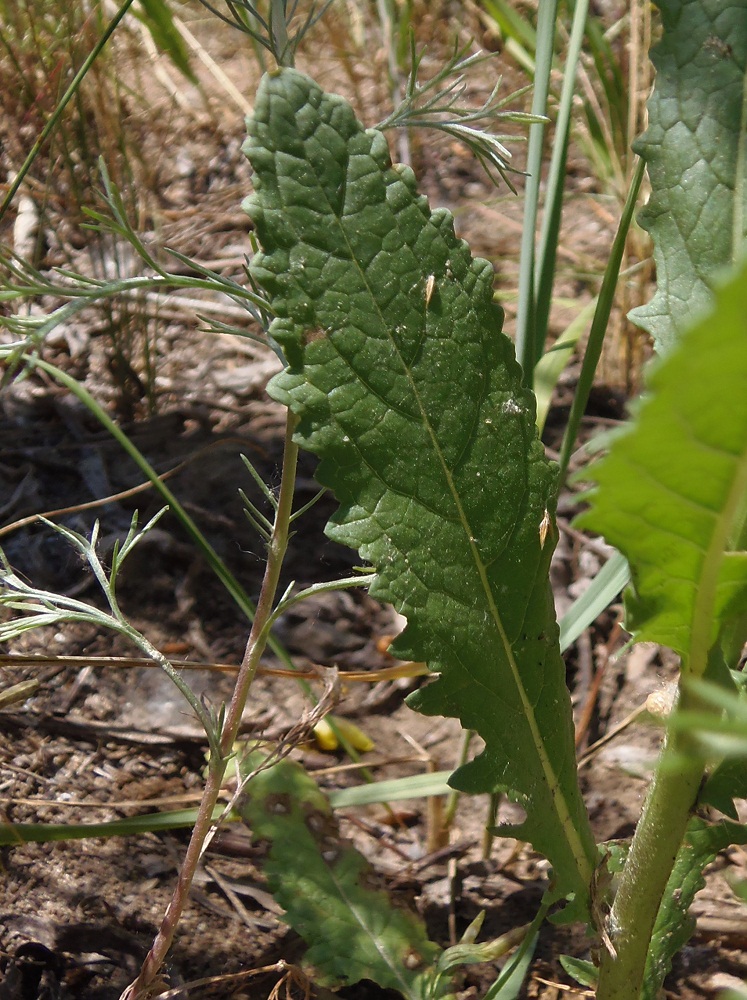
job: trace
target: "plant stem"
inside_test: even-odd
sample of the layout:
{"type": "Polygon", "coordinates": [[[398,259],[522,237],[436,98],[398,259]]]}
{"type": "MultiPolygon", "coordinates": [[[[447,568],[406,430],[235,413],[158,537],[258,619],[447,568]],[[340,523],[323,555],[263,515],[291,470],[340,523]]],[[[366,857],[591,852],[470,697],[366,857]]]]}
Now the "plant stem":
{"type": "MultiPolygon", "coordinates": [[[[535,295],[534,281],[535,269],[535,246],[545,128],[545,120],[530,125],[527,158],[527,176],[521,251],[517,310],[516,355],[523,369],[525,385],[531,386],[535,361],[535,335],[534,331],[535,295]]],[[[552,64],[557,0],[546,0],[539,8],[532,113],[544,117],[547,109],[547,101],[552,64]]]]}
{"type": "Polygon", "coordinates": [[[287,415],[281,483],[264,577],[255,613],[255,617],[237,679],[234,694],[230,703],[221,738],[221,749],[226,758],[232,753],[234,742],[237,736],[249,690],[257,671],[268,637],[273,617],[273,609],[281,570],[288,544],[298,455],[298,447],[292,440],[297,418],[289,410],[287,415]]]}
{"type": "MultiPolygon", "coordinates": [[[[143,455],[129,438],[96,401],[84,386],[61,369],[30,353],[25,353],[22,358],[30,367],[41,369],[71,391],[122,447],[151,483],[203,555],[206,561],[240,609],[250,621],[257,611],[245,591],[213,548],[190,516],[143,455]]],[[[288,653],[277,639],[269,637],[267,641],[275,655],[290,668],[294,667],[288,653]]]]}
{"type": "MultiPolygon", "coordinates": [[[[608,922],[609,935],[617,956],[604,947],[601,963],[597,1000],[636,1000],[640,997],[652,933],[663,895],[695,804],[704,772],[704,762],[695,750],[688,734],[673,729],[668,735],[639,820],[608,922]]],[[[702,703],[686,689],[680,688],[678,710],[692,709],[695,700],[702,709],[702,703]]]]}
{"type": "Polygon", "coordinates": [[[288,41],[286,2],[282,0],[271,0],[270,7],[270,38],[272,49],[279,66],[293,66],[293,50],[289,48],[288,41]]]}
{"type": "Polygon", "coordinates": [[[560,240],[559,234],[564,196],[566,192],[566,167],[577,66],[583,40],[589,4],[588,0],[575,0],[573,7],[573,19],[571,35],[565,57],[562,89],[555,127],[551,160],[546,183],[546,192],[539,250],[534,281],[535,302],[534,311],[534,351],[533,370],[542,355],[548,331],[557,256],[560,240]]]}
{"type": "Polygon", "coordinates": [[[120,1000],[132,1000],[141,995],[147,995],[172,943],[200,858],[205,840],[212,826],[214,810],[217,804],[228,761],[232,755],[251,684],[255,676],[267,642],[281,569],[288,544],[296,475],[298,448],[292,440],[296,419],[289,409],[287,418],[281,482],[262,586],[252,626],[230,703],[220,735],[220,755],[211,755],[208,775],[197,817],[172,897],[152,946],[137,977],[123,993],[120,1000]]]}

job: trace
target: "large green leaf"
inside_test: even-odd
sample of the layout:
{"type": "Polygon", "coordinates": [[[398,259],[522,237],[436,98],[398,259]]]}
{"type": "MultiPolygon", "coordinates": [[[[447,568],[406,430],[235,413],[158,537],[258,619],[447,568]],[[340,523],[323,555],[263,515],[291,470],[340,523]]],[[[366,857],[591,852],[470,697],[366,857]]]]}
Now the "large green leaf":
{"type": "Polygon", "coordinates": [[[686,334],[677,348],[655,369],[649,381],[650,398],[644,401],[633,427],[615,441],[608,456],[590,468],[588,475],[597,485],[591,508],[579,521],[600,532],[628,557],[633,583],[626,595],[627,625],[639,640],[647,639],[670,646],[682,656],[684,667],[699,676],[706,670],[709,652],[727,618],[737,620],[747,601],[747,553],[743,552],[747,501],[747,269],[745,265],[717,294],[715,311],[686,334]]]}
{"type": "Polygon", "coordinates": [[[253,260],[252,274],[267,291],[276,317],[270,331],[285,353],[289,367],[271,383],[270,392],[299,415],[297,441],[321,457],[317,478],[335,491],[341,506],[327,531],[332,538],[358,549],[378,572],[371,593],[401,610],[410,623],[398,645],[399,655],[427,661],[440,678],[420,692],[414,702],[425,713],[455,716],[485,739],[484,753],[453,776],[454,786],[474,792],[503,788],[526,809],[526,821],[505,831],[531,842],[554,863],[557,896],[575,895],[577,913],[584,913],[596,854],[577,784],[570,707],[547,577],[555,532],[541,528],[553,511],[555,475],[535,434],[533,397],[523,386],[511,343],[500,331],[502,312],[492,304],[492,269],[455,237],[452,218],[444,209],[431,212],[409,169],[391,166],[385,137],[376,130],[363,130],[346,101],[325,93],[310,79],[292,70],[283,70],[262,80],[245,149],[255,170],[255,195],[246,202],[264,251],[253,260]]]}
{"type": "Polygon", "coordinates": [[[658,350],[670,348],[685,323],[710,305],[713,274],[720,268],[737,261],[747,235],[747,91],[747,17],[743,3],[725,3],[720,0],[657,0],[663,19],[663,37],[650,56],[657,70],[655,87],[649,102],[649,126],[635,148],[646,159],[653,192],[640,218],[641,225],[652,233],[659,289],[651,302],[631,312],[631,318],[652,334],[658,350]]]}

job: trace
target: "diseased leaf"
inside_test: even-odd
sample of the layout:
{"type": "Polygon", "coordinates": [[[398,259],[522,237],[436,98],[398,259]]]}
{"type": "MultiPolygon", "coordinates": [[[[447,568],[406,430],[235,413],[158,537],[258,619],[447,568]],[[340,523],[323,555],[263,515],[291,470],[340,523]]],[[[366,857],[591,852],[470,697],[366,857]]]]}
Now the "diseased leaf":
{"type": "Polygon", "coordinates": [[[641,1000],[659,1000],[664,979],[670,970],[673,958],[689,940],[695,928],[695,921],[689,911],[695,896],[705,885],[703,871],[719,852],[732,845],[747,843],[747,825],[726,821],[710,826],[697,817],[690,821],[684,843],[678,853],[661,905],[652,936],[646,967],[641,1000]]]}
{"type": "Polygon", "coordinates": [[[683,668],[699,676],[705,672],[710,651],[726,618],[734,618],[747,602],[747,553],[742,551],[747,505],[747,267],[743,267],[718,293],[715,311],[690,330],[651,375],[648,387],[651,397],[644,400],[633,426],[615,441],[608,456],[590,467],[585,475],[597,484],[590,509],[578,522],[600,532],[628,558],[633,585],[626,593],[627,626],[638,640],[650,640],[672,647],[683,659],[683,668]]]}
{"type": "MultiPolygon", "coordinates": [[[[335,988],[369,978],[382,987],[394,989],[410,1000],[434,999],[441,994],[432,990],[438,980],[446,991],[450,985],[449,977],[439,976],[433,966],[442,949],[428,939],[424,925],[418,916],[395,906],[384,892],[370,887],[371,871],[365,859],[352,845],[342,840],[328,800],[298,763],[285,759],[254,775],[247,785],[247,797],[238,809],[256,837],[270,841],[269,855],[264,868],[271,891],[286,913],[284,918],[310,946],[303,961],[313,969],[313,977],[318,984],[335,988]]],[[[261,755],[254,753],[242,762],[242,773],[248,774],[262,762],[261,755]]]]}
{"type": "Polygon", "coordinates": [[[646,160],[653,194],[638,220],[652,235],[657,271],[658,290],[650,303],[631,312],[630,317],[651,334],[659,351],[671,348],[683,326],[710,306],[713,277],[718,270],[737,261],[747,236],[747,120],[745,76],[747,69],[747,20],[743,4],[710,0],[656,0],[662,14],[663,37],[650,55],[658,74],[649,104],[649,127],[634,148],[646,160]]]}
{"type": "Polygon", "coordinates": [[[255,170],[255,195],[246,201],[264,251],[253,260],[252,274],[268,293],[276,316],[270,333],[284,350],[289,367],[271,382],[270,393],[298,414],[297,442],[321,457],[316,478],[334,491],[341,506],[327,529],[331,538],[358,549],[378,573],[371,594],[394,605],[410,622],[397,646],[398,656],[426,661],[439,677],[412,700],[422,712],[455,716],[485,739],[485,751],[453,777],[453,785],[473,793],[503,788],[526,809],[526,821],[504,832],[529,841],[553,862],[556,896],[575,896],[577,917],[585,915],[596,852],[577,785],[571,713],[547,573],[556,533],[540,529],[552,518],[556,481],[535,433],[533,396],[523,386],[511,343],[501,332],[502,312],[492,303],[492,269],[455,237],[450,213],[430,210],[408,168],[392,167],[383,134],[362,128],[344,99],[326,94],[306,76],[285,69],[262,80],[245,150],[255,170]]]}

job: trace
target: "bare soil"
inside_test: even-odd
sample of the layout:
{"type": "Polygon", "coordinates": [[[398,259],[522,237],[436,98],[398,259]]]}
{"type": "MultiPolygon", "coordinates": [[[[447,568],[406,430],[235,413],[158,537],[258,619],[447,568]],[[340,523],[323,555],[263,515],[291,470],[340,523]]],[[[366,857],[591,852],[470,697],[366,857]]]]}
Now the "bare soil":
{"type": "MultiPolygon", "coordinates": [[[[146,317],[89,311],[56,332],[44,354],[83,381],[115,416],[159,473],[174,471],[167,483],[251,596],[257,597],[263,567],[262,546],[245,519],[238,489],[261,501],[239,457],[246,454],[269,482],[278,482],[284,414],[262,391],[277,364],[272,353],[239,336],[213,337],[201,331],[192,307],[176,296],[146,317]],[[117,351],[110,323],[129,333],[129,351],[117,351]],[[146,341],[154,359],[154,373],[144,366],[146,341]]],[[[99,665],[93,658],[134,655],[122,639],[78,623],[28,633],[7,652],[46,656],[44,666],[3,666],[0,690],[29,677],[40,681],[33,696],[0,712],[0,817],[10,823],[92,823],[197,804],[205,762],[205,739],[167,677],[147,666],[99,665]],[[67,666],[54,657],[82,657],[67,666]]],[[[138,970],[170,897],[188,833],[176,831],[16,845],[1,849],[0,918],[0,1000],[115,1000],[138,970]]],[[[162,506],[129,458],[70,394],[39,374],[6,386],[0,398],[0,541],[12,566],[40,586],[98,603],[95,582],[65,542],[40,523],[20,524],[21,519],[52,510],[56,521],[85,534],[98,517],[104,555],[123,537],[136,508],[142,524],[162,506]]],[[[525,846],[499,838],[484,850],[487,802],[462,797],[447,840],[438,845],[437,814],[425,800],[342,811],[342,833],[356,842],[384,884],[407,897],[425,919],[434,939],[447,946],[483,909],[485,940],[532,919],[546,885],[546,864],[525,846]]],[[[232,980],[232,974],[301,960],[303,945],[282,922],[263,885],[262,850],[240,824],[226,824],[206,855],[164,977],[172,996],[265,998],[281,976],[277,971],[232,980]]],[[[249,226],[238,205],[250,186],[239,113],[206,77],[209,110],[180,117],[162,101],[157,106],[160,184],[157,239],[239,279],[249,226]]],[[[121,603],[135,626],[175,662],[236,664],[241,658],[248,624],[169,513],[127,564],[120,586],[121,603]]],[[[567,660],[582,755],[677,675],[671,655],[653,646],[622,653],[621,608],[613,605],[569,652],[567,660]]],[[[459,758],[462,737],[454,721],[421,718],[403,704],[418,679],[345,684],[337,713],[355,720],[376,743],[363,761],[378,780],[452,767],[459,758]]],[[[432,202],[453,209],[459,234],[495,263],[498,289],[515,288],[521,201],[491,188],[461,149],[428,137],[413,146],[414,165],[432,202]]],[[[278,636],[299,667],[319,664],[359,673],[392,665],[381,642],[398,628],[395,614],[362,592],[348,591],[301,604],[279,624],[278,636]]],[[[713,997],[721,986],[747,977],[747,920],[726,879],[745,876],[745,854],[736,848],[716,860],[696,907],[699,924],[667,982],[667,997],[713,997]]],[[[580,773],[598,840],[627,838],[635,825],[660,733],[638,719],[585,760],[580,773]]],[[[614,229],[614,211],[574,152],[577,180],[567,204],[560,268],[560,294],[583,305],[595,291],[614,229]]],[[[383,49],[341,60],[351,26],[337,25],[316,53],[313,70],[322,83],[349,95],[366,121],[377,121],[387,104],[383,49]]],[[[306,516],[289,552],[284,582],[302,586],[347,575],[357,558],[323,535],[335,501],[325,496],[306,516]]],[[[578,506],[571,493],[563,496],[554,580],[560,614],[598,571],[607,553],[568,524],[578,506]]],[[[296,682],[267,673],[255,682],[245,716],[246,735],[280,737],[295,725],[309,703],[296,682]]],[[[560,954],[588,957],[589,943],[577,931],[546,925],[522,997],[584,996],[559,966],[560,954]]],[[[245,94],[251,95],[257,67],[232,37],[196,22],[191,26],[245,94]]],[[[306,743],[293,752],[328,790],[361,781],[345,757],[306,743]]],[[[629,373],[611,364],[616,376],[597,386],[587,432],[622,419],[629,373]]],[[[208,670],[187,671],[191,683],[208,704],[218,705],[230,694],[231,676],[208,670]]],[[[547,432],[548,449],[556,448],[576,376],[572,367],[559,386],[547,432]]],[[[88,245],[65,251],[82,271],[113,248],[91,236],[88,245]]],[[[481,996],[496,976],[493,966],[467,970],[462,996],[481,996]]],[[[303,455],[298,488],[301,503],[315,496],[314,460],[303,455]]],[[[420,27],[439,52],[445,30],[436,15],[420,27]]],[[[382,995],[372,984],[345,991],[354,1000],[382,995]]],[[[491,72],[484,68],[472,87],[483,100],[491,72]]],[[[573,312],[566,300],[553,319],[558,332],[573,312]]],[[[51,240],[46,265],[59,261],[59,247],[51,240]]],[[[501,804],[498,820],[510,817],[510,804],[501,804]]]]}

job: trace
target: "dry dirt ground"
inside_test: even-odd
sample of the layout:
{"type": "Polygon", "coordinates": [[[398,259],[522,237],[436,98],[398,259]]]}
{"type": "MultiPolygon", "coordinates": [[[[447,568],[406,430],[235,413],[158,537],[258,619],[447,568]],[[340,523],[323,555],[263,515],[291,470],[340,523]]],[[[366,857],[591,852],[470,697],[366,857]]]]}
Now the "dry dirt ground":
{"type": "MultiPolygon", "coordinates": [[[[33,696],[0,712],[0,815],[6,822],[91,823],[196,804],[205,763],[205,740],[169,681],[153,668],[94,665],[92,658],[133,655],[122,639],[73,623],[26,634],[8,651],[50,657],[43,666],[4,666],[0,689],[33,676],[40,684],[33,696]],[[71,666],[54,661],[60,656],[83,658],[71,666]]],[[[246,454],[269,481],[277,483],[284,415],[262,392],[275,364],[273,355],[246,339],[201,333],[192,307],[175,297],[138,322],[151,340],[156,366],[150,384],[137,349],[123,361],[112,349],[111,317],[91,311],[55,333],[45,354],[85,383],[114,415],[160,474],[175,469],[168,484],[252,597],[256,597],[262,573],[262,546],[245,520],[238,489],[259,500],[239,457],[246,454]],[[155,413],[148,410],[148,388],[156,397],[155,413]]],[[[114,1000],[136,972],[168,902],[185,844],[185,830],[12,846],[1,850],[0,930],[1,1000],[114,1000]]],[[[0,540],[12,565],[38,585],[96,602],[101,598],[80,560],[59,537],[37,523],[17,525],[25,517],[98,500],[98,506],[54,515],[57,521],[85,534],[99,517],[104,554],[123,535],[136,508],[143,522],[162,505],[142,484],[143,474],[69,393],[39,375],[6,386],[0,397],[0,540]]],[[[487,803],[462,797],[444,849],[434,850],[438,813],[423,800],[342,811],[341,828],[370,860],[383,884],[407,896],[424,917],[433,938],[446,945],[483,909],[485,939],[532,919],[545,885],[546,867],[528,848],[501,839],[483,848],[487,803]]],[[[238,823],[222,829],[206,855],[165,974],[172,996],[267,997],[278,974],[194,986],[195,981],[299,960],[303,946],[278,917],[262,881],[263,850],[238,823]]],[[[163,113],[159,240],[239,279],[249,226],[238,205],[250,187],[239,112],[227,105],[174,119],[163,113]]],[[[247,623],[169,514],[125,567],[120,590],[121,603],[134,625],[174,661],[237,663],[246,640],[247,623]]],[[[672,680],[676,667],[661,649],[642,646],[616,657],[624,642],[616,605],[568,653],[568,676],[576,710],[580,754],[615,729],[653,692],[672,680]]],[[[337,713],[355,720],[376,742],[364,761],[377,780],[450,767],[460,754],[461,736],[453,721],[419,718],[402,701],[418,680],[345,684],[337,713]]],[[[415,148],[416,166],[431,201],[454,209],[458,233],[496,263],[498,287],[510,291],[516,271],[521,202],[489,188],[472,161],[459,148],[430,140],[415,148]]],[[[380,641],[398,627],[393,614],[360,591],[347,591],[303,604],[282,622],[278,635],[298,665],[321,664],[359,672],[389,666],[380,641]]],[[[698,926],[666,985],[668,997],[710,997],[732,977],[747,978],[747,920],[725,877],[744,875],[745,855],[737,849],[717,859],[697,903],[698,926]]],[[[656,729],[637,720],[583,761],[583,784],[598,839],[627,837],[634,826],[658,741],[656,729]]],[[[587,302],[601,272],[613,225],[608,197],[590,182],[582,161],[575,161],[560,264],[562,295],[587,302]]],[[[335,502],[325,497],[306,517],[290,549],[284,580],[300,586],[348,574],[356,556],[327,540],[322,530],[335,502]]],[[[350,95],[370,122],[387,102],[382,49],[366,60],[339,62],[340,41],[333,32],[314,63],[320,81],[350,95]]],[[[607,552],[568,524],[577,506],[571,494],[563,497],[555,582],[560,613],[598,570],[607,552]]],[[[307,707],[298,684],[266,673],[254,685],[245,717],[246,735],[282,736],[307,707]]],[[[587,955],[584,937],[547,925],[522,996],[546,998],[583,995],[560,969],[559,954],[587,955]]],[[[229,35],[194,22],[193,29],[249,96],[257,69],[229,35]]],[[[308,743],[293,752],[328,790],[361,780],[345,758],[308,743]]],[[[616,422],[623,416],[621,372],[598,387],[586,430],[616,422]]],[[[230,675],[189,670],[190,684],[213,706],[228,696],[230,675]]],[[[557,393],[547,433],[548,447],[556,446],[575,380],[572,368],[557,393]]],[[[464,996],[481,996],[495,977],[494,967],[474,967],[464,976],[464,996]]],[[[305,455],[298,479],[299,502],[314,496],[314,461],[305,455]]],[[[90,270],[94,239],[74,256],[73,266],[90,270]]],[[[345,991],[354,1000],[382,993],[364,984],[345,991]]],[[[474,82],[476,95],[484,99],[485,75],[474,82]]],[[[216,104],[214,79],[204,83],[216,104]]]]}

